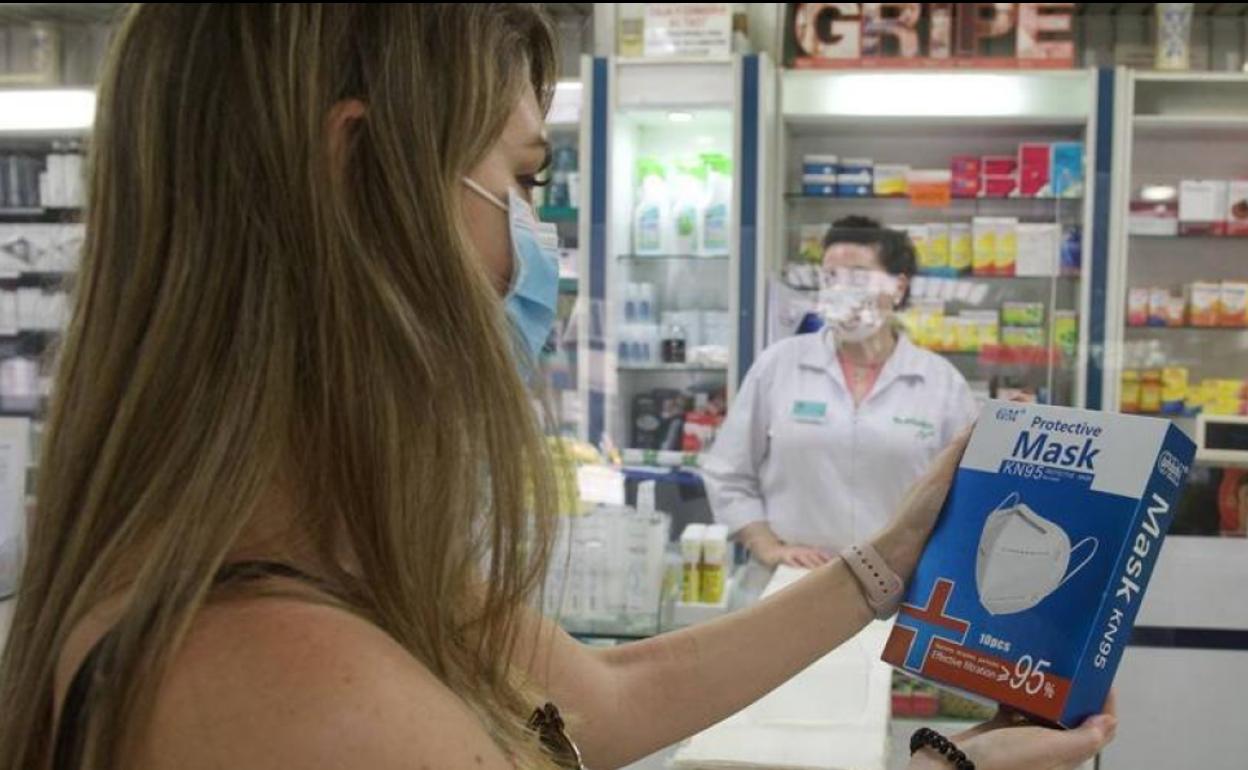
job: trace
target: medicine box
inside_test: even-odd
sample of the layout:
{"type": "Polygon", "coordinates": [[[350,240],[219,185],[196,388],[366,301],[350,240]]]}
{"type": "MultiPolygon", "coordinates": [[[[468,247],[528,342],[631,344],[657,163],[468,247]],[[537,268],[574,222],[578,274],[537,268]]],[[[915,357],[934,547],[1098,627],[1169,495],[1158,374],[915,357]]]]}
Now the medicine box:
{"type": "Polygon", "coordinates": [[[1222,180],[1182,180],[1180,184],[1178,217],[1180,235],[1203,234],[1221,235],[1226,233],[1226,224],[1225,215],[1227,210],[1228,186],[1227,182],[1222,180]]]}
{"type": "Polygon", "coordinates": [[[838,156],[834,155],[820,154],[808,154],[803,156],[803,174],[807,175],[828,176],[838,174],[838,156]]]}
{"type": "MultiPolygon", "coordinates": [[[[1148,287],[1131,287],[1128,292],[1128,326],[1138,327],[1148,325],[1151,291],[1148,287]]],[[[1215,294],[1220,291],[1220,287],[1215,284],[1214,289],[1215,294]]]]}
{"type": "Polygon", "coordinates": [[[981,160],[981,171],[984,176],[1014,176],[1018,168],[1018,162],[1015,156],[1005,155],[1007,156],[983,156],[981,160]]]}
{"type": "Polygon", "coordinates": [[[838,175],[804,174],[802,180],[802,192],[803,196],[824,197],[835,197],[838,189],[838,175]]]}
{"type": "Polygon", "coordinates": [[[1133,235],[1166,237],[1178,235],[1178,204],[1174,201],[1157,202],[1138,200],[1134,200],[1129,203],[1128,234],[1133,235]]]}
{"type": "Polygon", "coordinates": [[[1230,180],[1228,184],[1226,223],[1226,234],[1239,236],[1248,235],[1248,180],[1230,180]]]}
{"type": "Polygon", "coordinates": [[[978,156],[955,156],[951,162],[951,196],[958,198],[973,198],[978,197],[982,188],[981,180],[982,174],[982,162],[978,156]]]}
{"type": "Polygon", "coordinates": [[[905,197],[909,191],[907,179],[910,171],[910,166],[903,164],[876,164],[873,173],[874,193],[875,197],[905,197]]]}
{"type": "Polygon", "coordinates": [[[1084,146],[1082,142],[1056,142],[1051,145],[1051,157],[1050,184],[1053,196],[1060,198],[1078,198],[1084,195],[1084,146]]]}
{"type": "Polygon", "coordinates": [[[993,176],[985,175],[982,179],[981,193],[982,197],[991,198],[1006,198],[1015,195],[1018,188],[1018,180],[1016,176],[993,176]]]}
{"type": "Polygon", "coordinates": [[[1223,281],[1221,285],[1219,313],[1220,325],[1226,327],[1243,327],[1248,326],[1248,283],[1229,281],[1223,281]]]}
{"type": "Polygon", "coordinates": [[[1102,710],[1194,458],[1196,445],[1168,420],[1057,407],[994,401],[982,410],[937,524],[913,576],[882,658],[913,675],[1009,706],[1050,724],[1073,727],[1102,710]]]}
{"type": "Polygon", "coordinates": [[[873,196],[873,176],[871,170],[861,170],[854,172],[847,172],[843,171],[836,176],[836,196],[841,197],[863,198],[873,196]]]}
{"type": "Polygon", "coordinates": [[[1051,145],[1047,143],[1024,143],[1019,146],[1019,194],[1023,197],[1042,197],[1051,195],[1049,180],[1051,168],[1051,145]]]}
{"type": "Polygon", "coordinates": [[[1221,284],[1209,282],[1194,282],[1189,286],[1190,304],[1190,322],[1193,327],[1215,327],[1220,325],[1221,291],[1221,284]]]}
{"type": "Polygon", "coordinates": [[[994,274],[1000,276],[1014,276],[1016,272],[1016,266],[1018,254],[1018,245],[1017,230],[1019,223],[1018,219],[1014,217],[999,217],[994,219],[996,230],[996,253],[994,261],[994,274]]]}
{"type": "Polygon", "coordinates": [[[1059,225],[1055,223],[1021,223],[1016,226],[1017,240],[1017,252],[1016,275],[1028,277],[1050,277],[1058,274],[1059,257],[1061,234],[1059,225]]]}

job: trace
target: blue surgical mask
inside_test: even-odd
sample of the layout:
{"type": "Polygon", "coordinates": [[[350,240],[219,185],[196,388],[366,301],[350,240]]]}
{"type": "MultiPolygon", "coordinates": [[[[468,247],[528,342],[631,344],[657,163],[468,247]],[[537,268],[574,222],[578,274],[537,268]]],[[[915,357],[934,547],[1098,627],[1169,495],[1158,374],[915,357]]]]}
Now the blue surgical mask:
{"type": "Polygon", "coordinates": [[[538,222],[529,203],[513,188],[509,190],[508,202],[504,203],[472,179],[464,178],[464,183],[475,192],[508,214],[513,258],[513,279],[504,301],[505,310],[526,351],[535,358],[541,353],[553,329],[557,314],[559,270],[558,259],[558,236],[555,226],[538,222]]]}

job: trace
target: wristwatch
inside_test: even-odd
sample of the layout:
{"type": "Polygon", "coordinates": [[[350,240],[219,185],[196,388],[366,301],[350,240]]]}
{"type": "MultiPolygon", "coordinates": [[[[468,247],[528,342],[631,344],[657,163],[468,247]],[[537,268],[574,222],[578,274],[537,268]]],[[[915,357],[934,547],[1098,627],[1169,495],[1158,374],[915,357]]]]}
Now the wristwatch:
{"type": "Polygon", "coordinates": [[[877,619],[885,620],[892,617],[898,611],[904,591],[904,582],[887,564],[870,543],[851,546],[841,553],[841,557],[859,582],[868,604],[874,612],[877,619]]]}

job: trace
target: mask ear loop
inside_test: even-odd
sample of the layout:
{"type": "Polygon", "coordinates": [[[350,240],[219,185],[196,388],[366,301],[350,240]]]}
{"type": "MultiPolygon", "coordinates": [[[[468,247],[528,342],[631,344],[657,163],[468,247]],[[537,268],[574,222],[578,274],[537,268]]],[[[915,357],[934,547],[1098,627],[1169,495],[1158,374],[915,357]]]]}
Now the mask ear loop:
{"type": "Polygon", "coordinates": [[[474,180],[466,176],[461,178],[465,185],[498,208],[505,212],[510,212],[510,208],[508,204],[487,190],[480,184],[474,180]]]}
{"type": "Polygon", "coordinates": [[[1018,492],[1016,491],[1007,495],[993,510],[994,513],[1001,510],[1013,507],[1021,502],[1021,498],[1018,492]]]}
{"type": "Polygon", "coordinates": [[[1065,576],[1059,584],[1059,588],[1063,585],[1089,564],[1096,554],[1099,546],[1098,540],[1094,537],[1089,536],[1083,539],[1070,550],[1072,554],[1086,544],[1091,543],[1092,547],[1091,551],[1085,559],[1065,576]]]}

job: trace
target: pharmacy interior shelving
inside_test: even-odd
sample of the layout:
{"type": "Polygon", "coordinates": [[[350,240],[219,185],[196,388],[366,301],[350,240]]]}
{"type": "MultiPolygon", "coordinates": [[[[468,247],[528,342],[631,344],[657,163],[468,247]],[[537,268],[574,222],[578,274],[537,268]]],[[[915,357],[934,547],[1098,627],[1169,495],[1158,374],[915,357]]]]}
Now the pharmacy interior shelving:
{"type": "MultiPolygon", "coordinates": [[[[1224,182],[1248,177],[1243,151],[1248,129],[1248,75],[1224,73],[1152,73],[1119,71],[1119,145],[1115,154],[1115,200],[1113,272],[1108,315],[1109,339],[1121,342],[1108,347],[1105,386],[1108,408],[1154,411],[1152,403],[1140,404],[1139,377],[1148,371],[1171,370],[1163,395],[1168,416],[1189,434],[1195,435],[1195,411],[1220,412],[1222,405],[1201,405],[1192,397],[1206,380],[1242,380],[1248,377],[1248,329],[1227,319],[1201,318],[1190,288],[1193,284],[1220,285],[1224,282],[1248,282],[1248,268],[1243,258],[1248,239],[1206,232],[1212,225],[1179,221],[1201,213],[1180,199],[1183,180],[1224,182]],[[1162,291],[1180,303],[1186,317],[1171,319],[1171,326],[1141,325],[1132,315],[1131,296],[1145,289],[1162,291]],[[1144,205],[1166,212],[1161,221],[1140,216],[1144,205]],[[1179,388],[1179,374],[1185,375],[1187,389],[1179,388]]],[[[1222,471],[1199,460],[1192,488],[1198,492],[1222,471]]],[[[1179,530],[1196,534],[1219,534],[1194,518],[1179,523],[1179,530]]],[[[1231,217],[1230,201],[1220,201],[1216,215],[1220,223],[1231,217]]]]}
{"type": "MultiPolygon", "coordinates": [[[[82,165],[88,130],[93,116],[94,94],[81,89],[0,89],[0,414],[8,437],[25,436],[27,441],[4,446],[4,452],[19,450],[26,458],[25,495],[34,489],[37,457],[51,376],[48,352],[58,335],[68,310],[68,291],[75,272],[82,241],[82,165]]],[[[4,500],[1,515],[11,525],[11,501],[4,500]]]]}
{"type": "MultiPolygon", "coordinates": [[[[1248,75],[1221,73],[1155,73],[1121,70],[1116,73],[1115,123],[1110,271],[1106,295],[1105,409],[1120,410],[1144,407],[1140,377],[1159,371],[1170,387],[1161,387],[1161,398],[1180,413],[1166,415],[1187,434],[1197,436],[1199,418],[1191,414],[1199,399],[1189,402],[1177,375],[1185,374],[1190,386],[1208,379],[1236,381],[1248,378],[1248,328],[1196,327],[1186,301],[1177,304],[1188,316],[1179,328],[1129,325],[1131,289],[1156,288],[1177,299],[1194,282],[1248,281],[1248,265],[1244,261],[1246,239],[1221,236],[1178,237],[1173,234],[1199,207],[1185,209],[1181,218],[1171,197],[1184,180],[1225,180],[1248,178],[1248,165],[1243,150],[1248,134],[1248,75]]],[[[1136,635],[1184,643],[1132,643],[1118,673],[1120,718],[1129,727],[1104,754],[1101,766],[1110,769],[1157,765],[1225,766],[1225,758],[1243,753],[1244,736],[1207,715],[1225,711],[1240,695],[1234,684],[1248,675],[1248,603],[1241,592],[1208,591],[1208,585],[1242,585],[1248,578],[1248,541],[1242,537],[1246,519],[1240,485],[1244,464],[1216,461],[1201,447],[1136,623],[1136,635]],[[1188,736],[1182,760],[1153,716],[1165,713],[1165,731],[1188,736]],[[1200,709],[1174,709],[1174,703],[1201,703],[1200,709]]],[[[1212,410],[1202,405],[1203,419],[1210,419],[1212,410]]]]}
{"type": "Polygon", "coordinates": [[[1110,352],[1113,365],[1105,374],[1110,407],[1123,408],[1122,374],[1152,364],[1186,368],[1192,383],[1208,378],[1243,378],[1248,368],[1248,329],[1192,326],[1193,317],[1179,321],[1183,329],[1130,325],[1129,300],[1131,289],[1158,288],[1177,296],[1193,282],[1248,281],[1248,269],[1241,260],[1248,241],[1230,236],[1158,234],[1146,231],[1130,215],[1131,203],[1149,199],[1175,206],[1182,180],[1225,180],[1248,177],[1248,163],[1242,163],[1242,149],[1248,135],[1248,76],[1191,73],[1180,76],[1122,71],[1120,106],[1123,127],[1116,171],[1115,282],[1109,324],[1123,344],[1110,352]]]}
{"type": "Polygon", "coordinates": [[[597,60],[611,108],[601,118],[605,123],[604,157],[595,158],[591,175],[604,174],[600,191],[605,198],[602,252],[590,267],[603,275],[600,317],[604,323],[601,417],[595,422],[605,436],[621,449],[682,449],[676,427],[689,411],[725,404],[736,384],[730,374],[738,360],[737,291],[741,241],[737,219],[743,173],[740,155],[741,57],[709,60],[661,62],[619,58],[597,60]],[[676,209],[686,210],[696,224],[679,230],[676,209]]]}
{"type": "Polygon", "coordinates": [[[582,292],[582,217],[584,194],[580,181],[580,169],[585,166],[587,143],[583,140],[585,111],[583,102],[584,86],[582,80],[566,79],[557,83],[546,121],[547,138],[551,147],[551,164],[548,172],[549,184],[536,190],[538,220],[557,225],[560,241],[560,269],[558,311],[554,340],[544,355],[543,365],[557,429],[560,434],[581,438],[584,432],[584,408],[578,383],[579,367],[578,324],[584,302],[582,292]]]}
{"type": "Polygon", "coordinates": [[[782,73],[779,155],[785,186],[777,199],[770,273],[769,342],[792,332],[792,320],[811,304],[810,281],[793,281],[790,265],[819,259],[818,231],[847,215],[865,215],[892,227],[969,223],[978,217],[1057,224],[1062,241],[1073,240],[1083,260],[1066,264],[1054,253],[1051,269],[1038,276],[950,275],[946,269],[928,271],[941,275],[920,276],[914,287],[914,306],[951,315],[999,310],[1005,301],[1043,304],[1043,355],[979,355],[974,349],[943,353],[982,394],[1001,395],[1016,387],[1057,403],[1085,404],[1085,367],[1088,334],[1089,274],[1095,187],[1094,166],[1098,73],[1094,70],[1050,72],[896,72],[792,71],[782,73]],[[948,169],[954,156],[1017,156],[1019,144],[1083,141],[1085,152],[1084,193],[1073,197],[954,198],[935,207],[919,207],[908,197],[828,197],[803,193],[803,159],[807,154],[871,160],[878,164],[905,164],[914,169],[948,169]],[[1073,312],[1077,319],[1078,343],[1055,353],[1057,316],[1067,325],[1073,312]]]}

